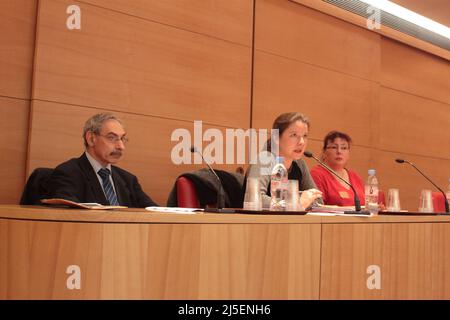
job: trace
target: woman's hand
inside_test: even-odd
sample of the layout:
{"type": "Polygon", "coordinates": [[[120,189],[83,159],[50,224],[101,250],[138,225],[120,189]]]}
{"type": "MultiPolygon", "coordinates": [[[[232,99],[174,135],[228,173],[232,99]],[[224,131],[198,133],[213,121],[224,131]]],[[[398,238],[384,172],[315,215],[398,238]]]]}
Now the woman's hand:
{"type": "Polygon", "coordinates": [[[306,208],[310,207],[315,200],[322,197],[322,193],[320,190],[316,189],[309,189],[301,192],[300,199],[301,206],[305,211],[306,209],[306,208]]]}

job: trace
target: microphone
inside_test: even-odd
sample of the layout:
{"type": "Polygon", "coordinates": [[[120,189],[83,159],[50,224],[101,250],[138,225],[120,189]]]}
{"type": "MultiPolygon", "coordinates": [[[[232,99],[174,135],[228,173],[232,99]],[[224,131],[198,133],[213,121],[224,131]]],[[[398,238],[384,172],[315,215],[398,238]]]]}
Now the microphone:
{"type": "Polygon", "coordinates": [[[308,151],[304,151],[304,154],[306,157],[315,159],[319,164],[335,176],[341,180],[351,188],[354,194],[355,211],[346,211],[343,213],[348,214],[365,214],[370,215],[370,211],[361,210],[361,207],[360,200],[355,189],[354,188],[350,183],[341,177],[332,169],[324,163],[319,159],[314,156],[312,152],[308,151]]]}
{"type": "Polygon", "coordinates": [[[215,171],[210,165],[208,162],[206,162],[204,158],[202,153],[198,151],[198,150],[195,146],[191,146],[190,151],[192,153],[198,153],[201,157],[202,158],[204,163],[205,163],[216,178],[218,180],[219,186],[217,194],[217,210],[212,210],[208,208],[209,209],[204,211],[215,212],[221,212],[228,213],[232,212],[230,210],[222,209],[224,206],[224,200],[223,187],[221,181],[219,177],[215,171]]]}
{"type": "Polygon", "coordinates": [[[402,159],[395,159],[396,162],[401,164],[406,163],[407,163],[413,167],[424,177],[430,182],[442,193],[444,197],[445,207],[446,213],[449,213],[449,204],[446,195],[442,189],[440,188],[430,179],[420,170],[412,163],[406,160],[402,159]]]}

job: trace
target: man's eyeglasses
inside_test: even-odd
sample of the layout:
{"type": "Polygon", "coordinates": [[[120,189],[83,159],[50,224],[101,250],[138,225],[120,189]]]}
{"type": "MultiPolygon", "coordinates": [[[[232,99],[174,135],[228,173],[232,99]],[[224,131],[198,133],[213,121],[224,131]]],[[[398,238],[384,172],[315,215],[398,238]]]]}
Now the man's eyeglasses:
{"type": "Polygon", "coordinates": [[[107,139],[110,143],[114,143],[115,144],[119,142],[121,140],[124,145],[127,144],[129,142],[129,138],[128,138],[125,136],[119,137],[118,135],[112,134],[104,135],[98,134],[96,135],[101,136],[107,139]]]}
{"type": "Polygon", "coordinates": [[[332,145],[327,147],[326,148],[326,149],[330,149],[334,151],[338,151],[339,148],[342,151],[348,151],[349,149],[349,147],[347,146],[340,146],[336,145],[332,145]]]}

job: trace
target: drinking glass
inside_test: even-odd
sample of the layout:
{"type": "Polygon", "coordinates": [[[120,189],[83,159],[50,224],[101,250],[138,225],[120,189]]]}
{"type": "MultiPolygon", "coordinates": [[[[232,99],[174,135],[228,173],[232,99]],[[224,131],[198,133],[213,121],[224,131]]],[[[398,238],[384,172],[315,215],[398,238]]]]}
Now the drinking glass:
{"type": "Polygon", "coordinates": [[[253,210],[257,211],[262,209],[262,199],[260,189],[259,179],[257,178],[248,178],[247,181],[246,190],[243,207],[247,210],[253,210]]]}
{"type": "Polygon", "coordinates": [[[395,212],[399,212],[401,209],[399,194],[399,189],[395,188],[392,188],[388,190],[388,194],[387,211],[395,212]]]}
{"type": "Polygon", "coordinates": [[[432,199],[432,191],[427,189],[425,189],[421,191],[421,193],[419,201],[419,212],[428,212],[426,213],[434,212],[433,204],[432,199]]]}
{"type": "Polygon", "coordinates": [[[298,180],[288,180],[288,185],[286,201],[286,210],[289,211],[299,211],[301,206],[300,207],[299,189],[299,185],[298,180]]]}

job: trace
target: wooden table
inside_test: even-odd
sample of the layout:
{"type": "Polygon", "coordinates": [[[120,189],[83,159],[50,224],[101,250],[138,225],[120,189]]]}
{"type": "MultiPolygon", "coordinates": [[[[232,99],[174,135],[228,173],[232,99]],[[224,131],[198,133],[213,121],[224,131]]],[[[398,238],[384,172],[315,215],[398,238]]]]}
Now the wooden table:
{"type": "Polygon", "coordinates": [[[151,213],[142,209],[128,209],[117,211],[90,211],[10,205],[0,205],[0,299],[450,299],[450,216],[408,216],[342,217],[224,214],[169,214],[151,213]]]}

